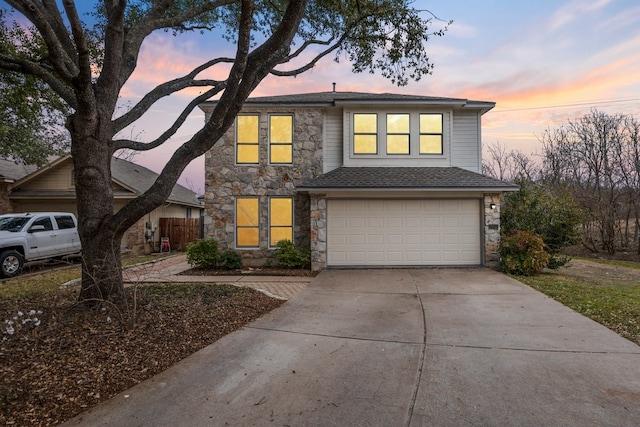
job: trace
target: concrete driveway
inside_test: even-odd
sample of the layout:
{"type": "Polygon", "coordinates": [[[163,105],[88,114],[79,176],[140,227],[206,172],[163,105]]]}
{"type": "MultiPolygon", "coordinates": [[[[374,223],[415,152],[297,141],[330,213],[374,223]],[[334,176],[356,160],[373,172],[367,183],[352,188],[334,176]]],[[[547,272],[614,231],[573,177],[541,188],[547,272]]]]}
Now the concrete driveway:
{"type": "Polygon", "coordinates": [[[581,426],[590,425],[637,426],[640,419],[640,347],[524,285],[490,269],[458,269],[335,270],[322,272],[309,286],[278,309],[241,330],[227,336],[152,379],[129,390],[72,421],[67,425],[106,426],[329,426],[535,426],[548,425],[581,426]]]}

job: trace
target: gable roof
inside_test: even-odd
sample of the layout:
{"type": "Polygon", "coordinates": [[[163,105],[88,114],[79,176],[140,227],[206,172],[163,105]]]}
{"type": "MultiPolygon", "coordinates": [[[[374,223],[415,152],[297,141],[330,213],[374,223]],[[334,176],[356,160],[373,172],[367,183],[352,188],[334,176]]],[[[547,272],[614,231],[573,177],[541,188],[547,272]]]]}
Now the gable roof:
{"type": "Polygon", "coordinates": [[[453,191],[518,191],[518,186],[457,167],[342,167],[307,181],[297,188],[301,191],[342,190],[352,191],[373,190],[406,190],[453,191]]]}
{"type": "MultiPolygon", "coordinates": [[[[159,175],[147,168],[124,159],[112,157],[111,163],[112,177],[113,182],[122,188],[122,190],[114,190],[114,196],[123,198],[132,197],[136,197],[146,191],[155,181],[159,175]]],[[[56,196],[75,197],[75,191],[28,190],[28,191],[18,189],[23,184],[33,180],[47,171],[57,167],[64,163],[72,161],[71,156],[65,156],[57,159],[42,168],[38,169],[16,181],[12,187],[18,190],[12,192],[10,197],[22,196],[37,197],[46,197],[56,196]]],[[[181,204],[194,207],[202,207],[202,203],[198,198],[197,194],[179,184],[176,184],[166,202],[181,204]]]]}
{"type": "MultiPolygon", "coordinates": [[[[112,177],[115,182],[127,188],[131,189],[138,195],[144,193],[155,181],[158,178],[159,174],[145,167],[123,159],[113,157],[111,163],[112,177]]],[[[198,199],[198,195],[194,192],[179,184],[176,184],[167,200],[169,202],[177,203],[200,207],[202,203],[198,199]]]]}
{"type": "MultiPolygon", "coordinates": [[[[363,104],[372,105],[418,105],[447,106],[465,108],[476,108],[486,112],[495,106],[494,102],[468,100],[469,99],[413,95],[383,93],[379,94],[359,92],[341,92],[331,91],[313,93],[257,97],[249,98],[244,102],[244,106],[280,106],[284,104],[288,105],[309,106],[322,106],[353,105],[363,104]]],[[[213,100],[204,102],[200,105],[203,110],[213,108],[219,101],[213,100]]]]}
{"type": "Polygon", "coordinates": [[[4,159],[0,159],[0,179],[3,178],[14,181],[20,180],[22,178],[37,170],[37,165],[26,165],[17,163],[13,161],[4,159]]]}

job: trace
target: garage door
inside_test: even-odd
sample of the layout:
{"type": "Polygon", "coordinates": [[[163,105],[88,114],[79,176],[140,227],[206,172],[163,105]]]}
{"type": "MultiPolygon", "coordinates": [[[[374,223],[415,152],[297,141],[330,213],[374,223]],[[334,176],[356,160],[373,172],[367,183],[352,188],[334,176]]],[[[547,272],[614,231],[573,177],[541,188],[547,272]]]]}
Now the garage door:
{"type": "Polygon", "coordinates": [[[327,260],[328,266],[375,266],[452,265],[477,265],[481,264],[480,200],[466,199],[464,200],[328,200],[327,260]]]}

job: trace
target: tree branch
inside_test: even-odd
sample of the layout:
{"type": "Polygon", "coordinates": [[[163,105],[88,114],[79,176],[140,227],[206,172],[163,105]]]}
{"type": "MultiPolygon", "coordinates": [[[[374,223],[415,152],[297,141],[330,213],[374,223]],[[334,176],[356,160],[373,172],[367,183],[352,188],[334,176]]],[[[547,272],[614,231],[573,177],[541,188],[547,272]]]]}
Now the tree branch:
{"type": "Polygon", "coordinates": [[[73,108],[77,108],[77,100],[74,91],[62,81],[52,71],[37,63],[25,59],[15,58],[0,54],[0,68],[16,72],[32,75],[41,79],[45,82],[63,99],[73,108]]]}
{"type": "Polygon", "coordinates": [[[159,85],[143,97],[130,111],[113,121],[113,124],[116,132],[120,131],[137,120],[157,101],[176,92],[189,87],[210,86],[218,86],[221,82],[214,80],[195,80],[196,76],[203,71],[216,65],[222,63],[233,63],[233,58],[216,58],[197,67],[185,76],[173,80],[159,85]]]}
{"type": "MultiPolygon", "coordinates": [[[[67,14],[76,48],[77,55],[77,64],[79,71],[79,76],[85,84],[91,83],[91,59],[89,49],[82,24],[73,0],[64,0],[63,5],[67,14]]],[[[52,3],[55,7],[55,2],[52,0],[46,0],[52,3]]],[[[64,30],[64,25],[61,26],[64,30]]]]}
{"type": "Polygon", "coordinates": [[[186,120],[191,112],[200,104],[226,88],[224,83],[207,91],[195,98],[186,106],[170,128],[167,130],[154,141],[147,143],[143,143],[131,140],[118,140],[114,141],[114,151],[122,149],[129,149],[139,151],[146,151],[157,147],[161,145],[174,135],[186,120]]]}
{"type": "Polygon", "coordinates": [[[68,53],[64,47],[65,43],[62,39],[68,38],[68,33],[58,34],[52,26],[50,21],[56,21],[61,20],[57,7],[51,12],[38,2],[27,0],[6,0],[8,4],[21,12],[30,22],[34,24],[43,38],[49,50],[49,59],[59,74],[68,82],[77,75],[78,70],[74,60],[68,53]]]}

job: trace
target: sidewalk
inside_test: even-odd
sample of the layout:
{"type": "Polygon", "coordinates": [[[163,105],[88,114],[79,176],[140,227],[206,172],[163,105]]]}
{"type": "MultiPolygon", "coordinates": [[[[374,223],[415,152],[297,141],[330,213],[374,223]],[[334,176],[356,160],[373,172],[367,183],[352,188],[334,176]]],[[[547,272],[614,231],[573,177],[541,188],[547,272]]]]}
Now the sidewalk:
{"type": "Polygon", "coordinates": [[[186,255],[182,254],[126,268],[123,272],[123,279],[126,285],[145,283],[223,283],[252,288],[264,293],[268,296],[284,300],[290,299],[307,286],[313,278],[304,276],[267,276],[245,275],[193,276],[180,274],[193,268],[186,262],[186,255]]]}

